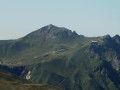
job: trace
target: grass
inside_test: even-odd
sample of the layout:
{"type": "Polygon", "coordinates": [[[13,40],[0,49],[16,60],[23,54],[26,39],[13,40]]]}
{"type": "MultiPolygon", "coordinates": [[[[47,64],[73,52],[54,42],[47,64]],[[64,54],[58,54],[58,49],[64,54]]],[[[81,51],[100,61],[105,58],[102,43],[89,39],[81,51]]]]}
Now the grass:
{"type": "Polygon", "coordinates": [[[12,75],[12,74],[5,71],[1,69],[0,70],[0,90],[63,90],[56,87],[46,85],[35,83],[33,83],[29,81],[27,81],[14,75],[12,75]]]}

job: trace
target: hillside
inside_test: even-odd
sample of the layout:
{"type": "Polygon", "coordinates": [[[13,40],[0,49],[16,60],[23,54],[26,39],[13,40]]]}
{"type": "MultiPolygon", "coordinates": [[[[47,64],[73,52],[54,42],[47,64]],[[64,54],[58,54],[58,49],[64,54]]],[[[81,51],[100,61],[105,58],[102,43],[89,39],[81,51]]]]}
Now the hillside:
{"type": "Polygon", "coordinates": [[[31,83],[31,82],[18,77],[14,75],[12,75],[12,74],[7,72],[2,69],[0,69],[0,90],[63,90],[52,86],[42,85],[44,84],[31,83]]]}
{"type": "Polygon", "coordinates": [[[0,41],[0,59],[1,65],[0,67],[19,76],[23,78],[25,78],[34,82],[57,86],[63,88],[67,90],[119,90],[120,88],[120,70],[119,72],[120,64],[120,36],[118,35],[112,37],[109,35],[107,35],[99,37],[86,37],[82,35],[79,35],[75,32],[65,28],[61,27],[57,27],[53,25],[48,25],[46,26],[41,28],[29,34],[22,38],[14,40],[2,41],[0,41]]]}

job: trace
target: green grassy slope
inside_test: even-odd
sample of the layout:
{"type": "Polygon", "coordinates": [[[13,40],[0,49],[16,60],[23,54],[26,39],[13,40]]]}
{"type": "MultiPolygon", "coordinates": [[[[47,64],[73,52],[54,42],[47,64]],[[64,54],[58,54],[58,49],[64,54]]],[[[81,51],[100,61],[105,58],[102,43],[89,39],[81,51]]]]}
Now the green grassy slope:
{"type": "Polygon", "coordinates": [[[0,90],[63,90],[52,86],[43,85],[43,84],[32,83],[28,81],[24,80],[23,79],[11,74],[12,73],[9,73],[1,69],[0,70],[0,90]]]}

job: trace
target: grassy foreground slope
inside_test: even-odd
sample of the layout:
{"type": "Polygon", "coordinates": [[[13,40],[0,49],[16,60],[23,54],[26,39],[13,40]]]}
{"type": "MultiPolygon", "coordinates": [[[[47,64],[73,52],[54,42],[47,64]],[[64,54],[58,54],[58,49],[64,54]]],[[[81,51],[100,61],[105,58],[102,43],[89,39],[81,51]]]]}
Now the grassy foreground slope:
{"type": "Polygon", "coordinates": [[[42,85],[43,84],[32,83],[23,79],[11,74],[12,73],[9,73],[5,71],[2,69],[0,69],[0,90],[63,90],[52,86],[42,85]]]}

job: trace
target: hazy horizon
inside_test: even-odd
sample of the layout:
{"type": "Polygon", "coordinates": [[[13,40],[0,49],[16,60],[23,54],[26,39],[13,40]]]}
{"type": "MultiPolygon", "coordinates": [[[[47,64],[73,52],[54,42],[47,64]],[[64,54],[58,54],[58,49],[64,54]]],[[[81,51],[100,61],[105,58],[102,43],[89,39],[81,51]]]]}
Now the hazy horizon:
{"type": "Polygon", "coordinates": [[[112,36],[116,35],[116,34],[120,35],[120,9],[120,0],[100,0],[102,1],[94,0],[59,0],[61,1],[53,0],[50,1],[46,0],[43,1],[41,0],[32,1],[34,0],[28,0],[22,1],[24,0],[19,1],[13,0],[1,0],[0,3],[0,40],[16,39],[24,36],[42,27],[47,25],[52,24],[59,27],[64,27],[76,32],[80,35],[84,35],[88,37],[104,36],[104,35],[108,34],[112,36]]]}

